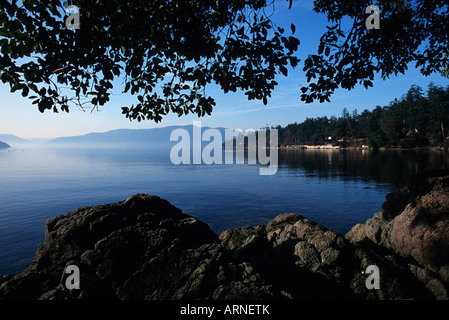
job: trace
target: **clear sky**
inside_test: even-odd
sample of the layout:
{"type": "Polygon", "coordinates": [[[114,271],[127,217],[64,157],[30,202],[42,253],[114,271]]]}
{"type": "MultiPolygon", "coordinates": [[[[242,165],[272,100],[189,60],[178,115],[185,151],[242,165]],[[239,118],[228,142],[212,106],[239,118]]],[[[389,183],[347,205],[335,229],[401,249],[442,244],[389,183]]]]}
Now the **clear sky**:
{"type": "Polygon", "coordinates": [[[305,74],[302,70],[303,63],[308,54],[316,53],[320,37],[324,32],[327,21],[326,16],[312,12],[312,0],[294,1],[292,9],[288,10],[288,2],[279,0],[276,4],[276,10],[272,18],[280,26],[285,28],[288,35],[292,21],[296,26],[296,35],[301,41],[298,53],[301,61],[297,68],[289,71],[288,78],[281,75],[276,79],[279,83],[265,107],[261,101],[248,101],[242,92],[223,94],[212,86],[206,92],[215,98],[217,104],[211,115],[199,119],[193,115],[179,118],[175,115],[166,116],[160,124],[148,121],[139,123],[135,121],[131,122],[121,114],[121,107],[135,103],[135,99],[130,101],[129,97],[122,95],[113,96],[108,104],[93,112],[84,112],[72,107],[70,113],[61,112],[55,115],[51,110],[41,114],[35,105],[31,105],[31,100],[22,97],[20,92],[10,93],[9,87],[0,82],[0,133],[9,133],[24,138],[34,138],[43,137],[48,138],[86,134],[90,132],[102,132],[114,129],[125,128],[137,129],[161,126],[190,124],[194,121],[201,120],[203,126],[254,129],[266,126],[286,125],[290,123],[301,122],[308,117],[331,116],[340,116],[344,107],[351,111],[356,109],[360,112],[366,109],[371,110],[377,106],[385,106],[396,98],[400,98],[414,83],[426,89],[430,82],[444,86],[449,86],[449,79],[436,74],[425,78],[411,65],[407,73],[384,81],[377,77],[372,88],[366,89],[361,85],[350,91],[337,90],[331,98],[331,103],[322,103],[304,104],[300,99],[300,84],[306,85],[305,74]]]}

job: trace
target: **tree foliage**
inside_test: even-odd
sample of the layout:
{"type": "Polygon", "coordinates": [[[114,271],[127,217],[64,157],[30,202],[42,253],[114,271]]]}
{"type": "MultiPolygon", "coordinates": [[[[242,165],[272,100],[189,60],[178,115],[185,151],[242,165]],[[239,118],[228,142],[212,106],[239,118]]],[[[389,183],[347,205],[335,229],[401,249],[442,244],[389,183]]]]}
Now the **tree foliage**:
{"type": "MultiPolygon", "coordinates": [[[[180,116],[192,113],[202,116],[211,113],[216,101],[206,91],[206,87],[215,84],[225,93],[240,90],[251,100],[258,99],[266,103],[277,83],[276,75],[288,75],[288,68],[297,66],[300,60],[295,56],[300,42],[294,35],[296,27],[292,24],[288,31],[276,25],[270,17],[278,3],[274,0],[138,0],[130,2],[117,0],[80,0],[73,3],[81,9],[81,29],[70,30],[64,25],[69,14],[65,10],[69,3],[61,0],[7,0],[0,3],[0,80],[25,97],[29,97],[41,112],[48,110],[68,112],[70,107],[97,108],[106,104],[114,92],[130,94],[134,98],[121,111],[130,119],[159,121],[170,112],[180,116]]],[[[365,23],[368,16],[364,11],[373,1],[315,0],[314,11],[326,14],[329,24],[321,38],[317,54],[310,54],[303,64],[308,85],[301,88],[301,101],[329,101],[336,88],[351,89],[357,85],[372,86],[375,75],[379,74],[384,79],[394,74],[405,73],[409,64],[413,62],[425,76],[438,71],[446,76],[448,71],[449,17],[447,0],[379,0],[376,4],[380,7],[381,27],[377,30],[367,30],[365,23]]],[[[286,0],[293,15],[295,7],[293,0],[286,0]]]]}
{"type": "Polygon", "coordinates": [[[380,10],[380,29],[367,29],[365,22],[369,15],[364,12],[368,6],[373,4],[372,0],[360,1],[352,1],[340,0],[336,1],[316,0],[314,4],[314,11],[327,14],[329,25],[321,38],[317,54],[310,55],[304,62],[304,70],[306,74],[308,85],[301,88],[302,92],[301,99],[306,102],[321,101],[330,101],[330,97],[337,88],[352,89],[357,85],[372,87],[375,75],[379,74],[383,80],[393,75],[404,74],[410,63],[414,63],[423,75],[429,75],[433,73],[440,73],[447,75],[448,66],[449,38],[449,7],[446,0],[380,0],[375,2],[380,10]]]}
{"type": "Polygon", "coordinates": [[[351,115],[345,107],[340,117],[330,117],[308,118],[303,122],[290,124],[285,127],[278,126],[280,145],[293,145],[310,144],[315,145],[330,144],[351,144],[351,140],[356,147],[363,143],[375,148],[396,146],[405,147],[427,146],[431,144],[438,145],[448,140],[449,134],[449,86],[445,88],[430,83],[426,94],[421,87],[413,85],[400,99],[396,99],[386,106],[378,106],[371,111],[365,110],[360,114],[355,109],[351,115]]]}
{"type": "Polygon", "coordinates": [[[215,103],[214,99],[206,94],[206,86],[214,82],[225,92],[243,90],[249,99],[259,99],[266,103],[276,85],[275,76],[280,73],[286,75],[289,67],[295,67],[300,60],[294,55],[299,45],[299,40],[293,36],[294,25],[290,36],[270,20],[273,2],[262,0],[190,0],[139,0],[130,2],[115,0],[80,0],[75,3],[81,10],[81,28],[69,31],[65,24],[67,3],[57,0],[38,1],[34,0],[3,0],[0,9],[0,76],[3,83],[8,83],[13,91],[20,91],[24,97],[28,96],[42,113],[49,108],[55,112],[68,111],[71,104],[83,108],[102,106],[109,101],[115,85],[121,80],[122,92],[136,96],[135,104],[121,108],[129,119],[148,119],[159,121],[170,112],[180,115],[192,113],[202,116],[210,114],[215,103]]]}

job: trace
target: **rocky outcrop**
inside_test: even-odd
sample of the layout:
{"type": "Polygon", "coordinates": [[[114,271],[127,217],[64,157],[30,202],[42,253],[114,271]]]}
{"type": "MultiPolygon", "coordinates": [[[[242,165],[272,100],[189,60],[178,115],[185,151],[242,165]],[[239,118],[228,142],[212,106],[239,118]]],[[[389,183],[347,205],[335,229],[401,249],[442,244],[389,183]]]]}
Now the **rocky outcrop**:
{"type": "Polygon", "coordinates": [[[225,231],[218,237],[207,225],[188,215],[159,197],[139,194],[119,203],[81,208],[47,221],[45,240],[39,247],[34,262],[21,273],[12,278],[0,278],[0,299],[118,299],[122,300],[215,299],[320,299],[324,298],[355,299],[447,299],[448,282],[446,252],[447,220],[444,207],[449,208],[443,194],[447,191],[447,177],[442,172],[424,177],[417,177],[395,195],[389,195],[383,209],[365,224],[356,226],[344,237],[298,214],[288,213],[279,215],[265,226],[246,227],[225,231]],[[68,265],[78,266],[80,273],[80,289],[70,289],[66,287],[68,265]],[[370,275],[364,273],[371,264],[380,269],[380,289],[366,287],[366,283],[370,275]],[[427,251],[419,253],[417,247],[427,251]]]}
{"type": "Polygon", "coordinates": [[[166,201],[155,196],[138,194],[120,203],[81,208],[46,221],[45,242],[39,246],[35,260],[27,269],[12,279],[3,283],[0,288],[0,298],[7,299],[188,299],[208,299],[256,297],[260,298],[271,297],[275,295],[271,287],[258,278],[252,278],[247,265],[230,263],[227,259],[218,238],[207,225],[190,216],[186,215],[166,201]],[[69,265],[76,265],[80,271],[80,289],[67,290],[65,283],[68,276],[65,272],[69,265]]]}
{"type": "Polygon", "coordinates": [[[386,249],[367,245],[355,245],[340,235],[308,219],[296,214],[283,214],[278,216],[266,226],[260,226],[256,228],[247,227],[223,232],[220,237],[223,246],[230,253],[232,261],[249,263],[263,278],[276,285],[289,299],[415,299],[434,298],[433,294],[417,279],[409,268],[409,261],[398,256],[386,249]],[[382,284],[378,290],[369,290],[366,286],[367,277],[364,273],[369,265],[376,265],[381,270],[382,284]]]}
{"type": "MultiPolygon", "coordinates": [[[[416,274],[432,287],[443,287],[437,280],[429,279],[429,274],[438,274],[442,281],[449,282],[449,171],[435,171],[414,176],[409,182],[396,193],[388,195],[381,211],[377,213],[365,223],[354,226],[346,236],[347,239],[354,243],[360,244],[367,241],[392,250],[403,257],[410,258],[418,265],[423,267],[412,267],[416,274]]],[[[445,290],[441,289],[440,297],[447,298],[445,290]]]]}

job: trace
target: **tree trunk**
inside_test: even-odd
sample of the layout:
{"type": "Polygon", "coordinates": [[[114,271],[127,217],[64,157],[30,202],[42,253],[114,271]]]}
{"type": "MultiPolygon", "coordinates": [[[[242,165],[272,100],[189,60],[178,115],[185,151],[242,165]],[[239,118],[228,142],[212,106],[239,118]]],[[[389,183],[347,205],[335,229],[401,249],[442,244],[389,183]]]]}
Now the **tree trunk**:
{"type": "Polygon", "coordinates": [[[443,138],[443,142],[446,138],[445,135],[444,125],[443,122],[440,122],[441,126],[441,133],[443,138]]]}

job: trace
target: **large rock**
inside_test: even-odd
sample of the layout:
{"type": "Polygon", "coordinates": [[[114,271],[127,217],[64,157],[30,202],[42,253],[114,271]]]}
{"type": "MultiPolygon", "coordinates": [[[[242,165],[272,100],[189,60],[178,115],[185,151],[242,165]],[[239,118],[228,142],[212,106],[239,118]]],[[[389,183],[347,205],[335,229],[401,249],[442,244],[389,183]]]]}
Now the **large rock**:
{"type": "Polygon", "coordinates": [[[405,299],[430,298],[435,297],[413,273],[408,267],[407,262],[385,249],[380,249],[367,246],[355,246],[340,235],[300,215],[290,213],[279,215],[265,226],[251,227],[225,231],[219,236],[223,246],[231,255],[231,259],[236,263],[246,262],[251,264],[255,272],[259,273],[263,278],[276,285],[280,291],[290,298],[295,299],[325,298],[352,299],[405,299]],[[381,271],[382,284],[379,290],[369,290],[366,286],[367,275],[363,274],[369,265],[377,265],[381,271]]]}
{"type": "Polygon", "coordinates": [[[390,195],[382,210],[365,224],[356,226],[344,237],[298,214],[288,213],[279,215],[265,226],[245,227],[224,231],[219,237],[205,224],[188,215],[159,197],[139,194],[119,203],[80,208],[47,221],[45,240],[39,248],[32,264],[21,273],[12,278],[0,277],[0,299],[149,299],[154,300],[179,299],[300,299],[304,298],[391,299],[447,299],[448,282],[447,245],[447,174],[441,173],[416,177],[396,194],[390,195]],[[78,266],[80,271],[80,289],[66,289],[66,270],[68,265],[78,266]],[[367,288],[367,266],[378,266],[380,273],[380,289],[367,288]]]}
{"type": "Polygon", "coordinates": [[[388,195],[381,211],[376,214],[364,224],[357,225],[347,233],[346,238],[355,243],[360,243],[364,241],[370,241],[376,244],[393,250],[402,256],[413,258],[417,263],[434,272],[439,273],[442,279],[447,282],[449,277],[449,171],[434,171],[424,174],[416,175],[396,193],[388,195]]]}
{"type": "Polygon", "coordinates": [[[246,282],[245,266],[226,264],[223,255],[223,251],[215,233],[205,224],[189,216],[159,197],[139,194],[119,203],[82,208],[54,218],[47,221],[46,226],[45,242],[39,247],[34,262],[24,271],[0,287],[0,297],[4,299],[162,299],[235,298],[245,295],[262,298],[274,295],[270,288],[257,278],[246,282]],[[80,271],[80,289],[68,290],[65,285],[67,265],[77,265],[80,271]],[[228,289],[231,282],[242,289],[238,292],[228,289]]]}

